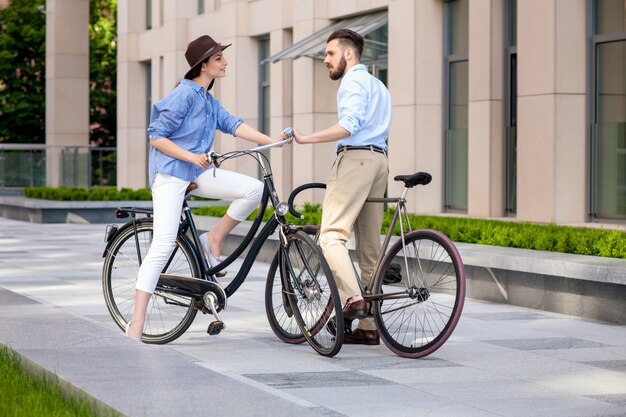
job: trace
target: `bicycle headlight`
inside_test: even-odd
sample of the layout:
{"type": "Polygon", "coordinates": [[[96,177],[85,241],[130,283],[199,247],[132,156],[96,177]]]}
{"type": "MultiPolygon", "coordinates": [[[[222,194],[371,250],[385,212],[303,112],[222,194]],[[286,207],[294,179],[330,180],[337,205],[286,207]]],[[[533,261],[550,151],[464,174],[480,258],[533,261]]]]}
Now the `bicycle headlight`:
{"type": "Polygon", "coordinates": [[[275,209],[277,214],[281,216],[285,216],[288,212],[289,208],[287,203],[283,202],[280,202],[276,207],[275,209]]]}

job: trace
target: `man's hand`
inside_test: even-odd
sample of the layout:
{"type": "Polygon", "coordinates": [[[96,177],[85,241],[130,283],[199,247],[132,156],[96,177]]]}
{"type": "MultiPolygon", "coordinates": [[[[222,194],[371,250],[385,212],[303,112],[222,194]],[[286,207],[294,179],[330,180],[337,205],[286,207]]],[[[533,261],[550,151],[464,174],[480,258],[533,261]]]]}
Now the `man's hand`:
{"type": "Polygon", "coordinates": [[[303,144],[308,143],[305,136],[301,132],[296,129],[293,129],[295,141],[300,144],[303,144]]]}

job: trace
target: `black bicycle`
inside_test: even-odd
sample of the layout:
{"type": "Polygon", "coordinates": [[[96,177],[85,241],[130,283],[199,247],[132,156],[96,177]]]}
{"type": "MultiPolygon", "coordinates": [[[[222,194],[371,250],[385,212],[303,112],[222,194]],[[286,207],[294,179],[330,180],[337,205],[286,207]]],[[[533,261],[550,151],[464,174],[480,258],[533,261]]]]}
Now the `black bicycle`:
{"type": "MultiPolygon", "coordinates": [[[[270,164],[262,151],[277,146],[281,146],[291,142],[291,138],[284,141],[251,149],[220,154],[212,152],[208,155],[215,167],[219,167],[224,161],[243,156],[252,156],[263,170],[264,192],[258,214],[240,245],[220,264],[211,268],[203,254],[191,210],[185,200],[182,210],[180,226],[174,249],[161,275],[147,310],[142,340],[147,343],[164,344],[177,339],[189,328],[198,311],[212,314],[215,319],[209,326],[207,332],[212,335],[218,334],[226,327],[218,312],[227,308],[227,300],[244,282],[262,246],[270,235],[278,231],[280,245],[276,257],[281,279],[281,303],[267,308],[278,316],[285,314],[294,320],[302,337],[319,353],[326,356],[335,356],[341,348],[344,334],[342,308],[332,273],[320,249],[304,228],[288,223],[285,217],[290,208],[289,204],[280,201],[275,189],[270,164]],[[216,274],[231,265],[248,248],[250,248],[236,276],[225,286],[224,280],[216,278],[216,274]],[[263,228],[259,231],[268,203],[273,206],[274,212],[263,228]]],[[[102,279],[104,296],[107,308],[121,330],[131,318],[134,309],[136,280],[139,267],[151,244],[153,229],[152,210],[121,206],[115,213],[118,218],[131,218],[128,222],[120,227],[113,225],[107,226],[102,279]]],[[[285,133],[292,136],[292,131],[286,128],[285,133]]],[[[297,191],[289,197],[292,202],[297,191]]],[[[273,286],[275,273],[271,271],[273,286]]]]}

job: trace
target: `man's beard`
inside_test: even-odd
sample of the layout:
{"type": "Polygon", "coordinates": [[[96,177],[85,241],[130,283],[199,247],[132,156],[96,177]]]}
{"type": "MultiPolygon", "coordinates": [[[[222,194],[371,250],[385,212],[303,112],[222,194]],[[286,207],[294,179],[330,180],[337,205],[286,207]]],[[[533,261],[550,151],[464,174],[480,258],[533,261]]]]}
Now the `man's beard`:
{"type": "Polygon", "coordinates": [[[338,80],[343,77],[347,64],[347,62],[344,57],[342,57],[339,63],[339,65],[336,71],[330,71],[329,75],[332,81],[333,80],[338,80]]]}

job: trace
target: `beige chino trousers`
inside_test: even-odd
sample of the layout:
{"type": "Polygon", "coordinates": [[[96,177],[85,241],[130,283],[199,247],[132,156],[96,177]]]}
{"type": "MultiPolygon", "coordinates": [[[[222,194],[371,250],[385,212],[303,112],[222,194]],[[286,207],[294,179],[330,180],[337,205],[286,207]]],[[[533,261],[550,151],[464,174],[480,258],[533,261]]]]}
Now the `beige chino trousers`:
{"type": "MultiPolygon", "coordinates": [[[[361,293],[353,265],[346,244],[350,237],[351,230],[354,229],[357,260],[361,274],[361,282],[364,288],[372,281],[372,275],[380,250],[380,236],[383,214],[383,203],[365,203],[366,199],[372,197],[383,197],[387,185],[388,163],[386,155],[369,150],[347,150],[338,154],[329,174],[323,205],[320,239],[320,245],[336,281],[343,306],[350,297],[361,293]]],[[[361,319],[358,327],[364,330],[375,330],[375,325],[372,318],[361,319]]]]}

